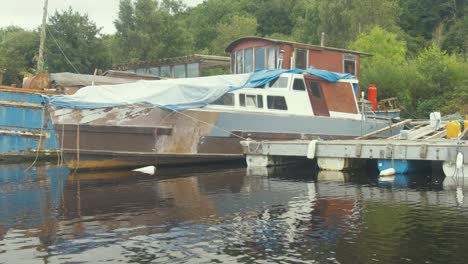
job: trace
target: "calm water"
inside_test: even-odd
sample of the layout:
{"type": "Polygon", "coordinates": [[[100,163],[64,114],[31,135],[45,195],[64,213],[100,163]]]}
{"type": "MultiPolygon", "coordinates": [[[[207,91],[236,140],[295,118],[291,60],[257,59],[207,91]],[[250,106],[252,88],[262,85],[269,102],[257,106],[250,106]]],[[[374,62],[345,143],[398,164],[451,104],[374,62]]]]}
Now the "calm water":
{"type": "Polygon", "coordinates": [[[0,263],[220,263],[468,263],[468,200],[460,189],[456,191],[453,181],[446,181],[425,175],[413,176],[397,176],[391,181],[381,181],[366,172],[344,173],[314,173],[312,169],[296,167],[250,170],[243,168],[194,168],[158,170],[155,176],[123,171],[118,172],[69,174],[66,169],[49,166],[38,167],[27,173],[23,172],[27,165],[0,166],[0,263]]]}

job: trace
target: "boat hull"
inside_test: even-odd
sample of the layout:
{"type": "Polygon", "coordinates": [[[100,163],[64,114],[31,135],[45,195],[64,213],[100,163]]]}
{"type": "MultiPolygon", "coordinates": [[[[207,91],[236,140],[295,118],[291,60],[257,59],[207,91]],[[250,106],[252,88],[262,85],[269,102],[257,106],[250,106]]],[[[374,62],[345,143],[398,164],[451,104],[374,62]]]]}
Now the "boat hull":
{"type": "MultiPolygon", "coordinates": [[[[244,159],[240,141],[249,138],[259,140],[284,140],[324,138],[331,139],[353,138],[387,126],[388,122],[377,120],[356,120],[340,118],[268,114],[270,113],[210,111],[206,109],[171,112],[157,108],[141,106],[124,106],[120,107],[90,110],[78,110],[49,108],[59,141],[63,143],[63,155],[70,169],[88,169],[131,168],[152,165],[166,165],[213,162],[244,159]]],[[[396,128],[387,135],[400,133],[396,128]]]]}

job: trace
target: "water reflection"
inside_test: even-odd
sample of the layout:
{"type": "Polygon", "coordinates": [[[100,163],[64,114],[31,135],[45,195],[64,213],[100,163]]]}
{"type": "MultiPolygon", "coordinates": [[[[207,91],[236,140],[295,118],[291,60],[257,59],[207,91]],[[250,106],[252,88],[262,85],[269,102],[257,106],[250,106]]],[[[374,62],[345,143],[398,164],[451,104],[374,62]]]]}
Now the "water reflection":
{"type": "Polygon", "coordinates": [[[288,167],[253,169],[233,167],[201,167],[157,170],[156,175],[127,171],[68,174],[65,169],[46,166],[36,168],[32,173],[24,174],[20,165],[0,167],[0,262],[13,263],[118,262],[157,263],[256,262],[358,263],[377,262],[387,263],[416,262],[461,262],[468,257],[468,248],[464,242],[468,237],[467,208],[445,183],[443,192],[438,180],[424,175],[396,175],[391,181],[369,176],[366,172],[318,172],[309,167],[288,167]]]}

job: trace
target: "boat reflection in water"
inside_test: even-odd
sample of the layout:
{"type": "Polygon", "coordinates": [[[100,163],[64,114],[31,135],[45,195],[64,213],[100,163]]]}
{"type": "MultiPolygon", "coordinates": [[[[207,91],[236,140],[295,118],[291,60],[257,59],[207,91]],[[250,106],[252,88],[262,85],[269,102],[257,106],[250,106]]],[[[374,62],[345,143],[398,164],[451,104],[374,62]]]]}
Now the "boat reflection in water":
{"type": "MultiPolygon", "coordinates": [[[[0,205],[0,261],[52,263],[75,262],[146,262],[155,261],[159,263],[210,262],[252,262],[253,260],[302,262],[327,262],[334,259],[341,263],[365,263],[374,258],[384,263],[392,262],[397,255],[412,260],[430,259],[440,263],[438,252],[431,249],[407,250],[412,245],[419,245],[424,241],[436,239],[442,249],[468,238],[464,235],[435,237],[440,233],[432,232],[434,224],[430,221],[437,215],[442,227],[448,223],[461,229],[465,227],[468,212],[459,210],[460,205],[454,196],[439,191],[433,192],[429,181],[405,179],[406,187],[382,188],[380,182],[360,172],[315,172],[309,167],[281,167],[254,170],[236,167],[194,167],[162,169],[151,175],[131,171],[67,174],[64,169],[47,166],[37,168],[24,175],[25,166],[0,167],[1,174],[0,205]],[[373,249],[366,252],[362,248],[373,249]]],[[[449,256],[453,258],[467,257],[464,250],[449,256]]]]}

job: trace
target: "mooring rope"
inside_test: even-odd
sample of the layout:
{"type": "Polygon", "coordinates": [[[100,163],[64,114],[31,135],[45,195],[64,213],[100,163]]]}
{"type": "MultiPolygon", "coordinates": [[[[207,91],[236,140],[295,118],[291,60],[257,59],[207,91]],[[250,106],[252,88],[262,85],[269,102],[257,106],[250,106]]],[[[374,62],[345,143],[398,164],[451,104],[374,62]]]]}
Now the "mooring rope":
{"type": "Polygon", "coordinates": [[[41,117],[41,125],[39,139],[37,148],[36,153],[35,159],[31,165],[25,170],[25,172],[29,171],[36,163],[39,157],[39,154],[42,143],[43,129],[45,125],[44,123],[45,117],[45,104],[42,108],[41,117]]]}
{"type": "Polygon", "coordinates": [[[176,110],[173,110],[173,111],[189,118],[207,125],[217,129],[224,132],[228,133],[238,138],[243,140],[248,141],[249,139],[243,137],[235,134],[230,131],[224,129],[214,124],[211,124],[202,120],[196,118],[181,112],[176,110]]]}
{"type": "Polygon", "coordinates": [[[75,172],[78,170],[80,161],[80,119],[78,119],[77,129],[76,146],[76,152],[77,158],[75,168],[75,172]]]}

